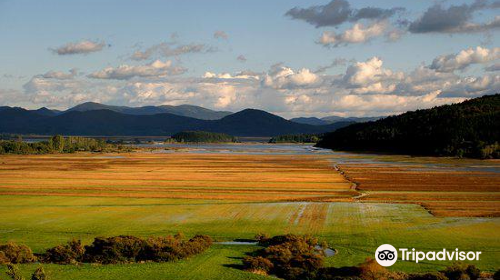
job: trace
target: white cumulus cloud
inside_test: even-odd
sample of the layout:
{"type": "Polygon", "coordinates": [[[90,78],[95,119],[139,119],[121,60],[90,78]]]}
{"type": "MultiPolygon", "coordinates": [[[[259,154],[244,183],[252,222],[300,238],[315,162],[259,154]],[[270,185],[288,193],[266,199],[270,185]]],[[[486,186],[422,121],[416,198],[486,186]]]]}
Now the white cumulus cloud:
{"type": "Polygon", "coordinates": [[[126,65],[121,65],[115,68],[109,67],[97,72],[91,73],[88,77],[96,79],[108,79],[125,80],[130,79],[135,77],[150,78],[154,78],[163,77],[182,74],[187,70],[180,66],[174,66],[170,60],[165,62],[157,60],[149,64],[136,66],[126,65]]]}
{"type": "Polygon", "coordinates": [[[325,31],[322,35],[318,41],[318,43],[324,46],[336,47],[342,45],[352,44],[363,43],[367,42],[376,37],[380,36],[384,34],[388,27],[388,23],[385,21],[379,21],[367,26],[363,25],[362,23],[358,23],[354,24],[352,28],[348,29],[341,33],[337,33],[333,31],[325,31]]]}
{"type": "Polygon", "coordinates": [[[468,67],[473,64],[478,64],[487,63],[495,60],[500,59],[500,48],[495,48],[489,49],[478,46],[475,48],[469,48],[461,51],[457,54],[442,55],[434,59],[430,67],[430,68],[440,72],[452,72],[458,70],[462,70],[468,67]]]}

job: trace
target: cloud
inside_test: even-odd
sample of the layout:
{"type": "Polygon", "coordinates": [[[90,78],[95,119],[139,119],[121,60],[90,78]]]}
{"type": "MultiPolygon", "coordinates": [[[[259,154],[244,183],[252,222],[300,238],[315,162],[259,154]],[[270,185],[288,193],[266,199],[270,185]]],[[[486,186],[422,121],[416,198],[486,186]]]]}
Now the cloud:
{"type": "Polygon", "coordinates": [[[239,55],[236,59],[241,62],[246,62],[247,60],[247,58],[243,55],[239,55]]]}
{"type": "Polygon", "coordinates": [[[348,21],[354,22],[362,19],[379,20],[388,18],[399,12],[404,11],[404,8],[398,7],[396,8],[386,9],[371,7],[366,7],[358,10],[352,9],[349,3],[345,0],[332,0],[329,4],[323,5],[312,6],[308,8],[302,8],[296,7],[287,11],[285,15],[291,17],[292,19],[303,20],[313,25],[317,28],[327,26],[337,26],[348,21]]]}
{"type": "Polygon", "coordinates": [[[69,70],[69,73],[65,73],[60,71],[51,71],[44,73],[46,74],[40,75],[44,78],[49,79],[55,79],[62,80],[73,79],[77,74],[77,69],[75,68],[69,70]]]}
{"type": "Polygon", "coordinates": [[[321,81],[320,77],[306,68],[302,68],[296,72],[290,68],[282,65],[278,64],[272,66],[270,71],[267,74],[262,80],[262,86],[269,87],[277,89],[290,89],[308,87],[312,86],[319,83],[321,81]]]}
{"type": "Polygon", "coordinates": [[[83,40],[83,41],[68,43],[62,46],[55,49],[51,49],[53,52],[59,55],[66,55],[83,54],[87,54],[100,51],[106,46],[105,42],[101,41],[102,42],[95,41],[83,40]]]}
{"type": "Polygon", "coordinates": [[[442,55],[434,59],[432,63],[429,68],[435,70],[439,72],[453,72],[453,71],[466,69],[468,67],[473,64],[478,64],[487,63],[495,60],[500,59],[500,48],[495,48],[489,49],[478,46],[475,48],[469,48],[461,51],[457,54],[442,55]]]}
{"type": "Polygon", "coordinates": [[[385,21],[380,21],[367,26],[360,23],[356,23],[351,29],[348,29],[341,33],[337,34],[332,31],[325,31],[322,35],[318,41],[318,43],[324,46],[333,47],[337,47],[341,45],[345,45],[359,43],[364,43],[369,41],[374,38],[382,35],[386,30],[389,24],[385,21]]]}
{"type": "Polygon", "coordinates": [[[347,63],[347,59],[343,58],[337,58],[333,60],[333,62],[328,65],[319,67],[313,72],[317,74],[326,72],[329,69],[336,67],[340,65],[344,65],[347,63]]]}
{"type": "Polygon", "coordinates": [[[382,68],[383,62],[379,57],[373,57],[364,62],[358,62],[348,67],[342,78],[342,81],[347,88],[353,90],[351,91],[358,94],[373,93],[386,93],[394,91],[396,87],[396,81],[402,80],[404,77],[404,73],[395,73],[388,69],[382,68]]]}
{"type": "Polygon", "coordinates": [[[76,70],[65,72],[50,71],[44,74],[35,76],[24,85],[24,91],[17,97],[0,89],[0,102],[5,101],[53,107],[64,108],[87,101],[93,101],[119,105],[136,106],[170,104],[170,105],[193,104],[209,108],[236,111],[246,108],[258,108],[287,117],[306,115],[324,116],[333,114],[355,116],[385,115],[461,101],[473,97],[500,91],[500,76],[493,72],[477,77],[461,77],[462,72],[439,72],[425,65],[421,65],[405,73],[395,71],[384,64],[382,58],[373,57],[363,61],[347,61],[341,58],[332,61],[328,66],[319,67],[315,72],[307,68],[294,68],[281,64],[272,65],[266,73],[247,71],[224,73],[207,72],[201,77],[190,77],[175,75],[187,71],[169,61],[158,61],[143,65],[124,65],[106,68],[86,76],[76,74],[76,70]],[[348,64],[344,72],[340,74],[325,74],[327,68],[348,64]]]}
{"type": "Polygon", "coordinates": [[[481,96],[487,94],[494,94],[500,92],[500,75],[487,75],[480,77],[468,77],[462,78],[453,83],[448,84],[442,91],[440,94],[441,97],[474,97],[481,96]]]}
{"type": "Polygon", "coordinates": [[[228,39],[228,36],[226,32],[219,30],[214,32],[213,37],[216,39],[228,39]]]}
{"type": "Polygon", "coordinates": [[[132,54],[131,59],[137,61],[150,59],[152,57],[167,57],[178,56],[186,54],[197,53],[204,53],[213,52],[216,50],[204,44],[195,44],[193,43],[185,45],[177,45],[177,43],[171,42],[164,42],[159,44],[151,46],[143,51],[137,50],[132,54]]]}
{"type": "Polygon", "coordinates": [[[485,70],[491,72],[500,71],[500,62],[496,63],[492,65],[485,67],[485,70]]]}
{"type": "Polygon", "coordinates": [[[221,73],[217,74],[212,72],[205,72],[203,76],[203,78],[210,79],[214,78],[221,79],[250,79],[259,80],[260,78],[260,74],[255,72],[247,71],[243,71],[237,73],[233,75],[229,73],[221,73]]]}
{"type": "Polygon", "coordinates": [[[444,8],[441,3],[436,4],[430,7],[421,17],[410,23],[409,27],[409,31],[413,33],[468,33],[485,31],[500,27],[500,18],[496,17],[493,21],[483,24],[471,22],[473,15],[480,10],[500,8],[500,2],[489,3],[485,0],[475,0],[472,4],[452,5],[448,8],[444,8]]]}
{"type": "Polygon", "coordinates": [[[149,64],[136,66],[125,65],[121,65],[115,68],[109,67],[97,72],[92,73],[87,77],[97,79],[106,79],[127,80],[135,77],[148,78],[157,78],[175,75],[183,74],[187,70],[180,66],[173,66],[171,61],[164,62],[157,60],[149,64]]]}

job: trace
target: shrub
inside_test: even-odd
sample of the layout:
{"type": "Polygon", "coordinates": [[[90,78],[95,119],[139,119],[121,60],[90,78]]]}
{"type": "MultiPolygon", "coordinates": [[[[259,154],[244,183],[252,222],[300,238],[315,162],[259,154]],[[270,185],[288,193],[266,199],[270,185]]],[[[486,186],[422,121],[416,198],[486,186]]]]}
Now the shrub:
{"type": "Polygon", "coordinates": [[[36,257],[33,254],[32,250],[28,247],[24,245],[18,245],[14,243],[10,242],[9,243],[0,245],[0,264],[6,264],[11,263],[13,264],[28,263],[36,261],[36,257]]]}
{"type": "Polygon", "coordinates": [[[447,278],[443,273],[437,272],[430,272],[432,273],[418,274],[410,274],[408,278],[408,280],[448,280],[448,276],[447,278]]]}
{"type": "Polygon", "coordinates": [[[388,270],[383,267],[376,262],[377,261],[371,258],[367,258],[364,263],[360,264],[359,267],[361,272],[360,273],[360,277],[365,280],[382,280],[387,279],[389,278],[389,274],[388,270]]]}
{"type": "Polygon", "coordinates": [[[249,270],[262,271],[262,270],[286,279],[310,279],[314,278],[319,269],[323,267],[324,255],[322,249],[317,249],[318,243],[317,239],[307,236],[300,236],[288,234],[268,238],[262,235],[258,237],[260,244],[268,247],[255,252],[256,256],[252,258],[246,258],[243,265],[249,270]]]}
{"type": "Polygon", "coordinates": [[[463,263],[457,262],[446,268],[443,272],[444,275],[451,280],[460,280],[464,279],[477,280],[480,276],[480,270],[474,265],[470,265],[463,263]]]}
{"type": "Polygon", "coordinates": [[[262,274],[268,274],[270,270],[274,267],[273,263],[269,260],[263,257],[259,256],[255,257],[246,257],[243,259],[243,263],[244,269],[255,273],[262,274]]]}
{"type": "Polygon", "coordinates": [[[43,267],[38,267],[32,275],[31,278],[31,280],[46,280],[49,278],[46,275],[44,270],[43,267]]]}
{"type": "Polygon", "coordinates": [[[493,279],[496,280],[500,280],[500,269],[498,269],[493,275],[493,279]]]}
{"type": "Polygon", "coordinates": [[[202,235],[197,235],[186,241],[182,240],[183,236],[179,234],[173,236],[148,238],[147,240],[131,236],[121,236],[105,238],[95,238],[94,242],[89,246],[85,246],[85,252],[82,259],[87,262],[94,262],[107,264],[116,263],[144,261],[152,261],[159,262],[172,261],[182,259],[201,253],[210,247],[212,243],[212,239],[208,236],[202,235]]]}
{"type": "Polygon", "coordinates": [[[17,266],[10,264],[7,265],[7,270],[6,274],[13,280],[24,280],[24,279],[21,275],[17,266]]]}
{"type": "Polygon", "coordinates": [[[260,243],[265,242],[270,238],[268,234],[264,233],[258,233],[254,238],[260,243]]]}
{"type": "Polygon", "coordinates": [[[140,253],[143,251],[146,245],[146,241],[137,237],[131,236],[118,236],[106,238],[100,237],[95,238],[92,244],[88,246],[85,246],[84,260],[90,262],[94,262],[106,264],[129,262],[135,262],[140,253]]]}
{"type": "Polygon", "coordinates": [[[62,264],[66,264],[75,263],[83,261],[83,257],[85,252],[85,248],[82,245],[80,240],[73,240],[69,242],[65,245],[60,245],[53,248],[47,250],[42,259],[45,262],[55,263],[62,264]]]}

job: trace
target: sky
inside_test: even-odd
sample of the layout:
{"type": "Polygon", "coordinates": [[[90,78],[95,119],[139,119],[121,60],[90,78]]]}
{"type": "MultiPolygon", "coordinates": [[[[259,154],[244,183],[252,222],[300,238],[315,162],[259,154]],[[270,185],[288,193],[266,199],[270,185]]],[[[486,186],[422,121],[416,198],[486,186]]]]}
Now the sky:
{"type": "Polygon", "coordinates": [[[389,0],[370,1],[348,0],[175,0],[162,1],[144,0],[45,0],[0,0],[0,105],[17,106],[33,109],[45,107],[62,110],[87,101],[129,106],[193,104],[216,110],[238,111],[247,108],[262,109],[288,118],[303,116],[381,116],[458,102],[475,97],[500,92],[500,0],[446,1],[421,0],[417,1],[389,0]]]}

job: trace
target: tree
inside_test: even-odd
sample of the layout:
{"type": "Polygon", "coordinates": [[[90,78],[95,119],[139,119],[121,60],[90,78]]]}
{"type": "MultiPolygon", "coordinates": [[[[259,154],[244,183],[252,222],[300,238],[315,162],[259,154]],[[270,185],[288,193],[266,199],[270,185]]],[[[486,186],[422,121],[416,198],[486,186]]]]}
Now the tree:
{"type": "Polygon", "coordinates": [[[56,135],[49,139],[49,144],[55,152],[62,152],[64,148],[64,137],[60,135],[56,135]]]}

